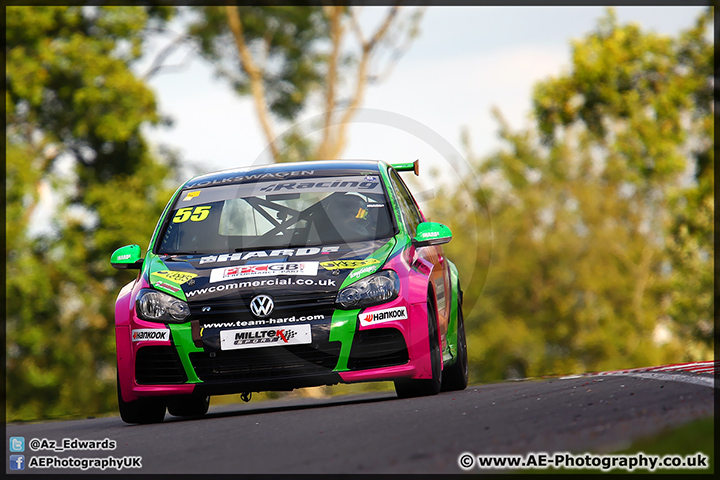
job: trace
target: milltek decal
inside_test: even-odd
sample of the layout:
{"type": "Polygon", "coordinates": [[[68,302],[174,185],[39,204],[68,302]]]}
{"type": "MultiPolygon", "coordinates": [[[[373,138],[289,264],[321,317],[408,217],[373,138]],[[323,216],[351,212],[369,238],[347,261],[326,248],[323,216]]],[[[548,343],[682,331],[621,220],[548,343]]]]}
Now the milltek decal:
{"type": "Polygon", "coordinates": [[[364,260],[341,260],[322,262],[320,264],[323,268],[328,270],[343,269],[353,269],[370,265],[380,264],[380,261],[378,259],[369,258],[364,260]]]}
{"type": "Polygon", "coordinates": [[[282,249],[269,251],[262,251],[244,252],[232,254],[213,255],[207,256],[201,258],[199,264],[216,263],[231,261],[235,261],[248,260],[254,258],[294,256],[306,256],[320,254],[327,254],[333,252],[337,252],[339,249],[338,245],[324,248],[311,247],[294,249],[282,249]]]}
{"type": "Polygon", "coordinates": [[[169,329],[137,329],[132,331],[132,341],[134,342],[148,340],[165,341],[169,340],[169,329]]]}
{"type": "Polygon", "coordinates": [[[406,307],[400,307],[359,314],[358,317],[362,326],[366,326],[389,321],[408,319],[407,314],[406,307]]]}
{"type": "Polygon", "coordinates": [[[278,263],[251,265],[247,265],[214,269],[211,271],[209,283],[231,280],[241,278],[260,276],[295,275],[317,276],[318,262],[299,262],[295,263],[285,262],[278,263]]]}
{"type": "Polygon", "coordinates": [[[152,275],[169,280],[179,285],[181,285],[194,278],[199,275],[191,273],[186,272],[163,270],[159,271],[150,273],[152,275]]]}
{"type": "Polygon", "coordinates": [[[308,171],[293,171],[289,172],[267,173],[251,175],[241,175],[208,181],[197,182],[197,183],[186,185],[185,188],[195,188],[193,187],[233,183],[265,179],[279,179],[279,180],[291,177],[314,175],[313,169],[308,171]]]}
{"type": "Polygon", "coordinates": [[[246,348],[252,348],[274,346],[281,346],[297,344],[308,344],[312,342],[310,325],[305,324],[290,327],[276,328],[259,328],[239,330],[225,330],[220,332],[221,350],[228,350],[246,348]]]}

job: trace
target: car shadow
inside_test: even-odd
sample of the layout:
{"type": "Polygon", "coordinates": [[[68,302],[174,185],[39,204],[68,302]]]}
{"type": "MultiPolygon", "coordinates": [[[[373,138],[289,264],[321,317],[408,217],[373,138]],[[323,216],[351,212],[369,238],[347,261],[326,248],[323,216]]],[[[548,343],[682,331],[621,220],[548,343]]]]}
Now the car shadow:
{"type": "MultiPolygon", "coordinates": [[[[305,397],[296,399],[294,402],[287,399],[269,400],[264,400],[256,406],[239,404],[240,409],[228,411],[213,412],[211,407],[211,411],[200,417],[177,417],[167,414],[163,423],[179,422],[220,418],[237,417],[266,414],[267,413],[285,412],[354,405],[378,403],[396,400],[400,400],[394,392],[376,392],[382,397],[374,396],[367,398],[357,398],[357,395],[347,395],[355,398],[349,398],[342,399],[343,395],[335,397],[323,398],[309,398],[305,397]],[[277,405],[265,406],[267,403],[283,402],[283,405],[277,405]],[[289,404],[285,402],[293,402],[289,404]]],[[[232,408],[234,404],[220,405],[216,408],[232,408]]]]}

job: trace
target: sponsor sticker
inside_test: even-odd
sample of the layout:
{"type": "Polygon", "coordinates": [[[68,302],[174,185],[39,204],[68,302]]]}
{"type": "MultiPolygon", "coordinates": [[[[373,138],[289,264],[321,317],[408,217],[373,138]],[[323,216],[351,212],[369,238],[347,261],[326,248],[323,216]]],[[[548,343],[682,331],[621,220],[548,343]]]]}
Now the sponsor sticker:
{"type": "Polygon", "coordinates": [[[327,254],[333,252],[337,252],[339,249],[338,245],[320,248],[316,247],[310,247],[294,249],[282,249],[267,251],[262,251],[242,252],[231,254],[211,255],[200,258],[199,264],[216,263],[234,261],[249,260],[255,258],[301,256],[306,256],[320,254],[327,254]]]}
{"type": "Polygon", "coordinates": [[[353,279],[358,278],[363,275],[368,273],[372,273],[379,269],[379,265],[375,265],[373,266],[368,266],[361,268],[358,270],[352,272],[348,277],[348,278],[353,279]]]}
{"type": "Polygon", "coordinates": [[[133,342],[149,340],[162,341],[169,341],[169,329],[136,329],[132,331],[132,340],[133,342]]]}
{"type": "Polygon", "coordinates": [[[314,170],[305,170],[301,171],[282,172],[274,173],[267,173],[251,175],[245,175],[233,176],[220,179],[216,179],[211,181],[205,181],[197,182],[188,186],[191,188],[201,186],[224,184],[246,181],[251,181],[263,179],[283,179],[289,177],[293,177],[314,175],[314,170]]]}
{"type": "Polygon", "coordinates": [[[403,320],[408,318],[406,307],[399,307],[362,313],[358,315],[358,319],[360,320],[361,326],[366,326],[396,320],[403,320]]]}
{"type": "Polygon", "coordinates": [[[155,272],[152,272],[152,275],[171,281],[179,285],[181,285],[194,278],[199,275],[191,273],[186,272],[163,270],[155,272]]]}
{"type": "Polygon", "coordinates": [[[280,346],[302,344],[307,344],[312,343],[311,326],[306,324],[299,325],[278,327],[268,327],[237,330],[224,330],[220,332],[221,345],[221,350],[227,350],[276,346],[280,346]]]}
{"type": "Polygon", "coordinates": [[[131,258],[131,255],[129,254],[124,254],[126,255],[121,255],[117,257],[117,260],[126,260],[131,258]]]}
{"type": "Polygon", "coordinates": [[[321,262],[320,264],[323,268],[328,270],[343,269],[353,269],[370,265],[380,264],[379,260],[372,258],[363,260],[341,260],[321,262]]]}
{"type": "Polygon", "coordinates": [[[317,276],[318,262],[279,262],[281,263],[260,264],[236,266],[223,268],[216,268],[211,271],[209,283],[212,283],[243,278],[262,276],[294,275],[317,276]]]}
{"type": "Polygon", "coordinates": [[[380,184],[377,182],[364,180],[362,177],[346,177],[340,180],[334,181],[331,179],[327,179],[320,181],[315,181],[311,182],[305,181],[274,182],[260,188],[261,192],[311,191],[309,192],[334,191],[380,191],[380,184]]]}
{"type": "Polygon", "coordinates": [[[188,192],[186,196],[182,201],[188,201],[199,196],[200,195],[200,191],[191,191],[193,192],[188,192]]]}
{"type": "Polygon", "coordinates": [[[153,286],[161,290],[171,293],[177,293],[181,291],[181,289],[175,286],[162,281],[158,281],[158,282],[153,283],[153,286]]]}
{"type": "Polygon", "coordinates": [[[203,296],[207,294],[212,294],[218,292],[229,291],[237,289],[253,288],[269,286],[300,285],[332,287],[336,287],[336,281],[331,279],[318,279],[320,280],[299,278],[294,280],[283,278],[271,278],[273,279],[251,280],[221,284],[216,286],[205,287],[187,291],[185,293],[188,299],[194,296],[203,296]]]}

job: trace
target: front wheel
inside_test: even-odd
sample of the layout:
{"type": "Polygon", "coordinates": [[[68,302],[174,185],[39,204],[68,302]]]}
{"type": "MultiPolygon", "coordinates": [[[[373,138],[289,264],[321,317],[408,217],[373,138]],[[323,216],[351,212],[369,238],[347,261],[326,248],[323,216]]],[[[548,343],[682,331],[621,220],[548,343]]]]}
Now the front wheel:
{"type": "Polygon", "coordinates": [[[430,352],[430,356],[432,367],[432,378],[428,379],[404,379],[395,381],[394,384],[398,398],[409,398],[413,397],[435,395],[440,392],[442,381],[441,353],[440,349],[436,310],[433,302],[429,296],[427,305],[428,317],[428,333],[430,352]]]}
{"type": "Polygon", "coordinates": [[[464,320],[461,306],[458,301],[457,336],[457,359],[454,364],[447,367],[443,370],[442,387],[442,391],[449,391],[464,390],[468,384],[468,363],[467,346],[464,325],[464,320]]]}
{"type": "Polygon", "coordinates": [[[164,420],[166,406],[163,397],[148,397],[142,398],[129,402],[125,402],[122,398],[122,396],[118,377],[117,382],[118,405],[121,418],[125,423],[134,424],[144,424],[159,423],[164,420]]]}

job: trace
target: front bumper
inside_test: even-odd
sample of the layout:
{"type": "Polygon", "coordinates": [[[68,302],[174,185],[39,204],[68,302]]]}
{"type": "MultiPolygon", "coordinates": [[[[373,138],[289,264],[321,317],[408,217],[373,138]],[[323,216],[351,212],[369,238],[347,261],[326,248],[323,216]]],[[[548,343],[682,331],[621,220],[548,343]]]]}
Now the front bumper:
{"type": "Polygon", "coordinates": [[[290,390],[297,388],[348,383],[431,377],[426,304],[409,304],[401,299],[360,311],[331,310],[324,320],[312,322],[312,344],[221,350],[214,330],[203,331],[201,343],[191,323],[167,326],[144,321],[131,314],[129,325],[116,325],[119,380],[124,401],[131,401],[144,396],[197,394],[214,395],[248,392],[290,390]],[[405,306],[408,313],[405,319],[384,321],[375,325],[360,325],[359,315],[405,306]],[[167,339],[132,339],[133,330],[168,328],[167,339]]]}

